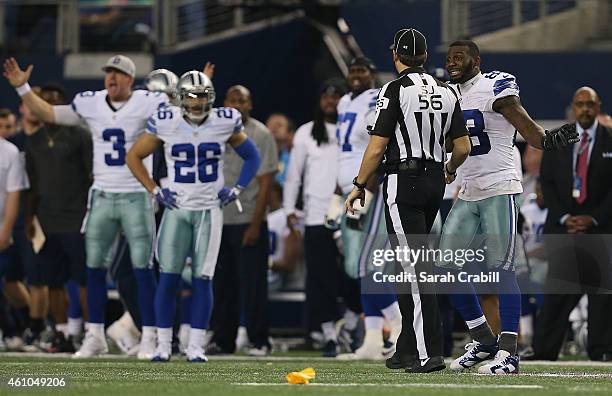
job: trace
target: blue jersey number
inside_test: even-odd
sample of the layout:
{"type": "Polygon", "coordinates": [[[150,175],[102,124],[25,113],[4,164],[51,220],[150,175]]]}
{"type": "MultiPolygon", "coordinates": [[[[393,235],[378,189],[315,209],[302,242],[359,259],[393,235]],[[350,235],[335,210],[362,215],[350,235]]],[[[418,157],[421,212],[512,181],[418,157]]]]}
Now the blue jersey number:
{"type": "Polygon", "coordinates": [[[113,152],[105,154],[104,158],[106,165],[111,166],[121,166],[125,165],[126,150],[125,147],[125,133],[122,129],[116,128],[111,128],[109,129],[105,129],[102,133],[102,137],[104,141],[113,143],[112,148],[113,152]]]}
{"type": "Polygon", "coordinates": [[[355,123],[357,115],[356,113],[344,113],[339,115],[338,120],[338,126],[336,132],[337,139],[339,144],[341,144],[342,150],[344,152],[348,152],[352,151],[352,146],[350,143],[350,136],[352,132],[353,127],[355,123]],[[341,135],[342,134],[341,129],[346,121],[348,125],[343,139],[341,135]],[[344,142],[342,143],[342,139],[344,142]]]}
{"type": "Polygon", "coordinates": [[[217,143],[202,143],[197,146],[197,159],[196,157],[196,149],[193,144],[188,143],[186,144],[177,144],[172,146],[171,153],[173,157],[181,158],[180,160],[176,160],[174,165],[175,173],[175,182],[180,183],[195,183],[196,179],[196,172],[194,168],[197,160],[197,172],[198,180],[203,183],[216,181],[218,177],[218,163],[221,152],[221,146],[217,143]]]}
{"type": "Polygon", "coordinates": [[[474,156],[483,155],[489,153],[491,149],[491,145],[489,137],[485,131],[484,118],[482,112],[477,109],[469,109],[467,110],[463,110],[464,118],[466,125],[470,135],[470,139],[472,146],[470,156],[474,156]],[[478,144],[474,145],[474,136],[478,140],[478,144]]]}

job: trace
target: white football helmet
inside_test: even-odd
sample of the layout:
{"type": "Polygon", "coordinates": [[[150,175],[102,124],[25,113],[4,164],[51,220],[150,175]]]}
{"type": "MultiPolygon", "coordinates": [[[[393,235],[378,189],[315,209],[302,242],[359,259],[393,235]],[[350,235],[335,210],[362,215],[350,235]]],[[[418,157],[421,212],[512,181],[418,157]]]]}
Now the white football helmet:
{"type": "Polygon", "coordinates": [[[167,94],[173,104],[175,104],[177,93],[177,85],[179,80],[176,74],[169,70],[161,68],[151,71],[144,80],[144,84],[147,90],[153,92],[163,92],[167,94]]]}
{"type": "Polygon", "coordinates": [[[216,96],[212,82],[204,73],[194,70],[184,73],[180,78],[177,87],[179,102],[185,115],[193,122],[200,122],[207,117],[211,110],[216,96]],[[206,98],[206,101],[201,100],[206,98]]]}

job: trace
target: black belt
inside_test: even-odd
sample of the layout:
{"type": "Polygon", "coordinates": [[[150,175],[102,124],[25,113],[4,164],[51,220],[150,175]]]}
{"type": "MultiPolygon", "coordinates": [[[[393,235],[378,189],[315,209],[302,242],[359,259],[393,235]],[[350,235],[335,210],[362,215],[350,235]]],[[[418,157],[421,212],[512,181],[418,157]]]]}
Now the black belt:
{"type": "Polygon", "coordinates": [[[390,164],[384,164],[384,169],[386,173],[412,172],[426,171],[430,169],[436,169],[443,170],[443,162],[439,162],[432,160],[427,160],[410,158],[412,159],[403,160],[403,161],[390,164]]]}

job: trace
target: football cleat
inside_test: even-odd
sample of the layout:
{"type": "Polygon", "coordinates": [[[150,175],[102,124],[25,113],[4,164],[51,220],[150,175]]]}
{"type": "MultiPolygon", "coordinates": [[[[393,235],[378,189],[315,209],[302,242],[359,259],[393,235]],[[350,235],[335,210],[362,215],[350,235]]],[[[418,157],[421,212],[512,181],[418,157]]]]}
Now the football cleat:
{"type": "Polygon", "coordinates": [[[253,347],[248,350],[248,355],[254,357],[264,357],[269,355],[271,351],[270,352],[270,348],[266,345],[264,345],[260,347],[253,347]]]}
{"type": "Polygon", "coordinates": [[[474,366],[486,360],[492,359],[498,351],[498,344],[488,345],[482,344],[477,341],[473,341],[465,346],[466,352],[461,356],[451,362],[450,369],[454,371],[459,372],[470,369],[474,366]]]}
{"type": "Polygon", "coordinates": [[[133,334],[124,326],[119,321],[115,321],[111,326],[109,326],[106,332],[107,335],[118,348],[124,353],[128,354],[128,352],[134,348],[139,342],[138,338],[133,334]]]}
{"type": "Polygon", "coordinates": [[[328,340],[323,348],[323,357],[327,357],[334,358],[338,355],[338,343],[332,340],[328,340]]]}
{"type": "Polygon", "coordinates": [[[106,340],[104,337],[99,337],[95,335],[89,330],[86,335],[82,345],[76,353],[71,356],[76,359],[83,358],[89,358],[98,356],[104,354],[108,353],[108,348],[106,340]]]}
{"type": "Polygon", "coordinates": [[[155,356],[156,352],[156,336],[150,337],[145,337],[143,336],[139,345],[139,349],[137,355],[138,360],[151,360],[155,356]]]}
{"type": "Polygon", "coordinates": [[[495,374],[499,375],[510,374],[519,374],[519,363],[520,359],[518,355],[512,355],[508,352],[503,350],[499,350],[492,361],[485,364],[478,368],[478,372],[482,374],[495,374]]]}
{"type": "Polygon", "coordinates": [[[338,360],[384,360],[383,344],[374,340],[369,341],[367,335],[364,342],[360,347],[356,349],[354,353],[341,354],[337,356],[338,360]]]}
{"type": "Polygon", "coordinates": [[[167,362],[170,360],[172,353],[172,348],[171,343],[164,345],[160,343],[155,351],[151,360],[153,362],[167,362]]]}
{"type": "Polygon", "coordinates": [[[186,352],[187,358],[187,362],[198,363],[208,362],[208,358],[205,356],[204,349],[202,348],[188,348],[186,352]]]}

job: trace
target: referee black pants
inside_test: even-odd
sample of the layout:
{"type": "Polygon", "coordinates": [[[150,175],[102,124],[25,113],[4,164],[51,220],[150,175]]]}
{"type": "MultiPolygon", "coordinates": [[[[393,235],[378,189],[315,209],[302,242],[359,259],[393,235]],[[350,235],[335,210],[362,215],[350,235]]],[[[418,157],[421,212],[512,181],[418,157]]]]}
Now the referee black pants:
{"type": "MultiPolygon", "coordinates": [[[[404,171],[386,175],[384,183],[385,212],[388,234],[393,248],[406,246],[410,249],[427,248],[427,238],[439,209],[445,186],[443,170],[441,164],[436,164],[431,167],[416,171],[404,171]]],[[[435,288],[435,284],[419,282],[395,283],[402,319],[402,329],[397,342],[396,351],[402,360],[409,360],[415,357],[422,359],[443,355],[442,346],[441,322],[435,288]]],[[[421,273],[434,274],[434,263],[421,260],[412,265],[404,263],[404,269],[400,263],[396,263],[397,274],[403,271],[411,273],[418,279],[421,273]]]]}

